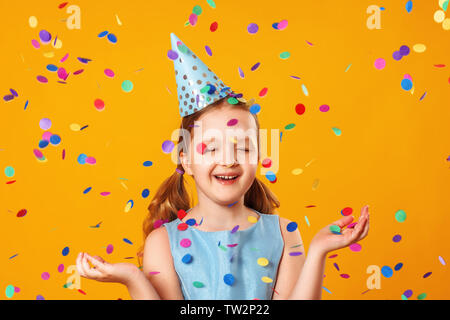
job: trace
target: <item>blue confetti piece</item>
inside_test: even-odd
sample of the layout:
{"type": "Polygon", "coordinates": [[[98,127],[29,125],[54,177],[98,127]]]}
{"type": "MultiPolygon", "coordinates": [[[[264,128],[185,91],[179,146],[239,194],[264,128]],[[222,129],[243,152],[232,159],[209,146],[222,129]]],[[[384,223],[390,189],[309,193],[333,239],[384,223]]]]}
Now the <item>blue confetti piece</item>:
{"type": "Polygon", "coordinates": [[[117,41],[117,37],[113,34],[111,33],[107,35],[107,39],[112,43],[116,43],[117,41]]]}
{"type": "Polygon", "coordinates": [[[17,254],[14,255],[8,258],[11,259],[15,257],[19,255],[17,254]]]}
{"type": "Polygon", "coordinates": [[[190,226],[194,226],[196,224],[196,220],[192,218],[185,221],[187,222],[184,222],[190,226]]]}
{"type": "Polygon", "coordinates": [[[405,6],[407,12],[410,13],[413,7],[413,3],[411,0],[407,2],[405,6]]]}
{"type": "Polygon", "coordinates": [[[388,266],[384,266],[381,268],[381,272],[384,277],[388,278],[392,277],[393,273],[393,270],[388,266]]]}
{"type": "Polygon", "coordinates": [[[330,291],[330,290],[323,286],[322,288],[327,292],[331,294],[333,293],[330,291]]]}
{"type": "Polygon", "coordinates": [[[93,187],[89,187],[87,188],[82,192],[85,194],[89,192],[92,188],[93,187]]]}
{"type": "Polygon", "coordinates": [[[274,172],[270,171],[267,171],[265,176],[266,176],[267,179],[272,182],[276,180],[276,176],[274,172]]]}
{"type": "Polygon", "coordinates": [[[184,255],[182,258],[182,262],[186,264],[188,264],[192,262],[192,255],[188,254],[184,255]]]}
{"type": "Polygon", "coordinates": [[[295,222],[290,222],[287,226],[286,228],[288,232],[292,232],[296,230],[297,228],[297,223],[295,222]]]}
{"type": "Polygon", "coordinates": [[[142,196],[143,198],[147,198],[148,197],[150,192],[149,191],[148,189],[144,189],[142,192],[142,196]]]}
{"type": "Polygon", "coordinates": [[[260,112],[261,108],[262,107],[258,104],[254,104],[250,107],[249,111],[253,114],[256,114],[260,112]]]}
{"type": "Polygon", "coordinates": [[[109,32],[108,31],[104,31],[98,34],[99,39],[100,38],[102,38],[106,36],[109,32]]]}
{"type": "Polygon", "coordinates": [[[46,69],[52,72],[54,72],[58,70],[58,67],[57,66],[52,64],[48,64],[46,67],[46,69]]]}
{"type": "Polygon", "coordinates": [[[63,256],[67,256],[69,253],[69,247],[65,247],[64,249],[63,247],[62,254],[63,256]]]}
{"type": "Polygon", "coordinates": [[[146,161],[142,164],[146,167],[152,166],[153,162],[152,164],[152,161],[146,161]]]}
{"type": "Polygon", "coordinates": [[[397,271],[398,271],[402,268],[403,264],[404,263],[399,263],[395,265],[394,270],[397,271]]]}
{"type": "Polygon", "coordinates": [[[235,279],[233,275],[231,274],[226,274],[223,279],[225,283],[226,284],[230,286],[232,286],[234,283],[235,279]]]}
{"type": "Polygon", "coordinates": [[[127,243],[132,245],[133,244],[129,239],[125,238],[123,238],[123,241],[127,243]]]}
{"type": "Polygon", "coordinates": [[[24,107],[24,109],[25,111],[28,105],[29,101],[27,100],[24,107]]]}

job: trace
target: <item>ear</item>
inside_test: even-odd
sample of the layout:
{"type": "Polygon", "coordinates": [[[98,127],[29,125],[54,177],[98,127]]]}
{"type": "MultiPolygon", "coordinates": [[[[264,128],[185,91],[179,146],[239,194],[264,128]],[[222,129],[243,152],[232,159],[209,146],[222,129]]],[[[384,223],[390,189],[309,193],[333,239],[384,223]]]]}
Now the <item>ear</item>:
{"type": "Polygon", "coordinates": [[[192,176],[193,174],[191,168],[190,162],[189,159],[189,155],[185,153],[183,152],[184,151],[180,152],[180,158],[181,164],[185,173],[192,176]]]}

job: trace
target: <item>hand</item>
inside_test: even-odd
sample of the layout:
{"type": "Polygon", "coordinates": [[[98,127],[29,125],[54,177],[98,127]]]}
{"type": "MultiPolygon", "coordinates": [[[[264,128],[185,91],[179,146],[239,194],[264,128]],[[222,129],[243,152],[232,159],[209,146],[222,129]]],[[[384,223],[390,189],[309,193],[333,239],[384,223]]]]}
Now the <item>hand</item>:
{"type": "Polygon", "coordinates": [[[315,235],[310,244],[310,249],[317,250],[320,252],[325,254],[331,251],[346,247],[361,240],[367,236],[369,228],[369,219],[368,204],[362,208],[360,217],[357,223],[353,224],[345,229],[343,229],[353,221],[353,216],[346,216],[339,220],[338,220],[322,229],[315,235]],[[341,234],[334,234],[330,229],[331,225],[336,225],[340,227],[341,231],[341,234]]]}
{"type": "Polygon", "coordinates": [[[111,264],[107,262],[102,258],[98,256],[93,257],[85,253],[79,253],[76,262],[77,269],[80,276],[90,279],[92,279],[103,282],[116,282],[127,285],[139,274],[140,270],[134,264],[128,263],[121,263],[111,264]],[[90,268],[89,261],[94,267],[90,268]]]}

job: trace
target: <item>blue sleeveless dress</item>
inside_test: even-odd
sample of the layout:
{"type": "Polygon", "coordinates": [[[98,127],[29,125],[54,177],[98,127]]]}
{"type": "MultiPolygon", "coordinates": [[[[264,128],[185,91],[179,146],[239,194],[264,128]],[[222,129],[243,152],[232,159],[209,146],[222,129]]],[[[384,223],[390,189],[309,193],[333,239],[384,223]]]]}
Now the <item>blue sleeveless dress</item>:
{"type": "Polygon", "coordinates": [[[259,215],[259,220],[246,230],[228,230],[212,232],[202,231],[190,226],[181,232],[177,226],[183,222],[179,219],[164,224],[168,233],[175,270],[178,276],[184,298],[188,300],[251,300],[255,299],[266,300],[271,299],[274,291],[278,268],[284,245],[280,227],[278,215],[264,214],[252,209],[259,215]]]}

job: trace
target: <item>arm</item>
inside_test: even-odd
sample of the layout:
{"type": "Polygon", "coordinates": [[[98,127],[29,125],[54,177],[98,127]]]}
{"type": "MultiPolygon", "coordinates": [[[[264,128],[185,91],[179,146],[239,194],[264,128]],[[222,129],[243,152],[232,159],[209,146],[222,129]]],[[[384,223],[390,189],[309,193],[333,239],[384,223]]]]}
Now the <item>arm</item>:
{"type": "MultiPolygon", "coordinates": [[[[290,299],[321,299],[323,276],[325,265],[325,257],[328,252],[345,247],[362,239],[367,235],[369,228],[369,220],[368,206],[363,207],[361,216],[355,228],[347,228],[341,231],[341,235],[333,234],[330,230],[329,225],[319,231],[315,236],[311,242],[309,252],[301,273],[289,298],[290,299]]],[[[353,216],[346,216],[331,225],[337,225],[342,229],[346,226],[353,220],[353,216]]]]}
{"type": "Polygon", "coordinates": [[[129,263],[118,263],[112,264],[105,261],[100,257],[92,257],[85,253],[80,253],[77,258],[77,267],[79,274],[83,277],[103,282],[115,282],[123,284],[126,286],[132,299],[137,300],[183,299],[177,274],[174,269],[167,232],[164,226],[152,231],[145,241],[143,265],[143,272],[136,265],[129,263]],[[157,274],[150,274],[152,270],[161,272],[157,274]],[[95,267],[90,267],[89,262],[95,267]]]}

